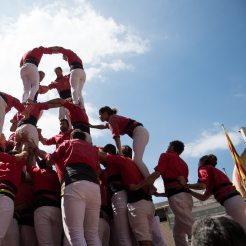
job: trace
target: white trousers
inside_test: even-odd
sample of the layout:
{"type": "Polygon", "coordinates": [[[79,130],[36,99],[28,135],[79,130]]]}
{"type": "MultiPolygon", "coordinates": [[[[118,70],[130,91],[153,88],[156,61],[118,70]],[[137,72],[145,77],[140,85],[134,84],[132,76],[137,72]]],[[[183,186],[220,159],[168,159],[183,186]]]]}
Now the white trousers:
{"type": "Polygon", "coordinates": [[[240,195],[236,195],[238,196],[235,196],[226,200],[223,205],[225,207],[226,213],[230,216],[237,222],[241,225],[245,232],[246,234],[246,204],[242,197],[240,195]]]}
{"type": "Polygon", "coordinates": [[[34,219],[36,234],[39,245],[40,246],[54,246],[61,245],[63,228],[62,227],[62,222],[61,209],[56,207],[48,206],[44,206],[37,208],[34,212],[34,219]]]}
{"type": "Polygon", "coordinates": [[[20,235],[20,245],[23,246],[38,246],[38,244],[36,236],[35,228],[31,226],[27,225],[21,225],[20,227],[19,225],[20,235]]]}
{"type": "Polygon", "coordinates": [[[4,99],[0,96],[0,136],[1,136],[3,128],[4,122],[6,111],[7,104],[6,103],[4,99]]]}
{"type": "Polygon", "coordinates": [[[152,231],[153,245],[154,246],[165,246],[167,245],[162,235],[160,225],[160,221],[159,216],[155,216],[153,220],[152,226],[151,227],[152,231]]]}
{"type": "Polygon", "coordinates": [[[20,241],[19,228],[17,220],[13,218],[11,222],[7,232],[6,234],[2,245],[5,246],[20,246],[20,241]]]}
{"type": "Polygon", "coordinates": [[[68,240],[70,246],[100,246],[101,244],[99,237],[98,231],[99,225],[99,219],[101,200],[100,189],[99,185],[95,184],[95,183],[83,180],[75,182],[66,186],[64,191],[64,195],[62,199],[62,215],[64,231],[68,240]]]}
{"type": "Polygon", "coordinates": [[[154,205],[152,201],[148,201],[143,199],[141,200],[133,203],[129,203],[127,204],[128,210],[128,215],[131,228],[135,237],[138,242],[143,241],[152,241],[152,230],[151,230],[153,222],[155,211],[154,205]]]}
{"type": "Polygon", "coordinates": [[[0,232],[0,246],[4,245],[3,244],[4,239],[10,225],[13,217],[14,209],[14,203],[12,199],[7,196],[0,194],[0,232]]]}
{"type": "Polygon", "coordinates": [[[99,220],[99,236],[102,246],[109,246],[110,234],[110,228],[108,223],[105,219],[101,218],[99,220]]]}
{"type": "Polygon", "coordinates": [[[134,129],[133,134],[133,157],[134,162],[135,162],[142,174],[145,178],[149,176],[150,174],[148,169],[146,165],[143,161],[143,157],[146,145],[148,144],[149,138],[149,134],[147,129],[142,126],[139,126],[134,129]]]}
{"type": "Polygon", "coordinates": [[[71,92],[73,100],[73,103],[78,104],[80,104],[81,108],[84,108],[84,101],[82,95],[82,90],[86,79],[86,75],[83,69],[75,69],[71,71],[70,78],[71,92]]]}
{"type": "Polygon", "coordinates": [[[120,246],[131,246],[133,245],[131,237],[131,231],[128,217],[127,202],[127,194],[125,190],[123,190],[114,194],[111,200],[112,204],[113,213],[114,221],[114,226],[117,236],[117,245],[120,246]]]}
{"type": "Polygon", "coordinates": [[[23,84],[24,90],[22,98],[22,102],[26,102],[29,99],[34,100],[34,98],[39,88],[39,77],[38,68],[36,65],[29,63],[25,63],[21,68],[20,73],[23,84]]]}
{"type": "Polygon", "coordinates": [[[175,217],[174,222],[173,234],[175,243],[176,246],[187,246],[188,242],[187,237],[191,237],[191,232],[194,221],[192,213],[193,202],[192,197],[190,193],[182,192],[168,198],[169,203],[170,207],[173,212],[175,217]]]}

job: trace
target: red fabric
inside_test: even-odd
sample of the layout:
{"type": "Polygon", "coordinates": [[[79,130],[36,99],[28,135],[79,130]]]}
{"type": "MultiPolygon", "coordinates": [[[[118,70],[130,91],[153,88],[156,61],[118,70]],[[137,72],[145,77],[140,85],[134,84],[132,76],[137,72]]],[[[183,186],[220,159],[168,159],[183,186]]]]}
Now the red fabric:
{"type": "Polygon", "coordinates": [[[34,58],[37,63],[38,64],[39,64],[41,59],[44,53],[45,54],[52,54],[52,49],[43,47],[44,46],[40,46],[40,47],[35,48],[25,53],[22,58],[20,63],[20,67],[22,66],[27,58],[34,58]]]}
{"type": "Polygon", "coordinates": [[[7,103],[7,106],[5,112],[7,113],[12,109],[10,108],[14,107],[20,112],[22,112],[24,109],[24,107],[22,103],[16,98],[6,93],[2,92],[0,93],[3,94],[6,99],[7,103]]]}
{"type": "Polygon", "coordinates": [[[121,135],[127,134],[128,133],[130,129],[129,128],[129,122],[130,118],[124,117],[125,116],[115,115],[117,114],[110,116],[108,123],[108,126],[112,133],[113,137],[113,138],[118,137],[121,135]]]}
{"type": "Polygon", "coordinates": [[[36,104],[32,104],[28,106],[29,113],[29,117],[32,116],[36,118],[38,121],[40,114],[40,112],[43,110],[47,110],[49,109],[49,105],[45,103],[34,103],[36,104]]]}
{"type": "MultiPolygon", "coordinates": [[[[90,144],[84,141],[77,139],[70,139],[72,140],[67,140],[62,143],[54,153],[50,154],[48,154],[47,159],[52,158],[57,164],[58,165],[62,165],[66,166],[73,163],[81,163],[89,165],[91,168],[97,172],[100,168],[99,163],[98,149],[90,144]]],[[[63,171],[63,169],[61,166],[60,170],[63,171]]]]}
{"type": "Polygon", "coordinates": [[[58,192],[60,192],[60,185],[57,174],[51,167],[46,169],[41,169],[38,167],[33,165],[29,165],[27,168],[28,173],[29,173],[32,178],[34,188],[34,192],[36,192],[42,190],[58,192]]]}
{"type": "Polygon", "coordinates": [[[198,182],[200,183],[204,183],[206,186],[206,190],[215,196],[215,199],[220,202],[223,198],[232,192],[236,190],[229,179],[223,172],[216,168],[210,165],[205,165],[207,166],[203,166],[199,167],[198,172],[198,178],[199,176],[198,182]],[[214,188],[218,187],[219,186],[223,184],[228,184],[228,185],[218,188],[214,193],[214,188]]]}
{"type": "Polygon", "coordinates": [[[21,205],[28,202],[31,203],[33,200],[33,187],[31,183],[24,180],[24,181],[22,180],[18,189],[15,199],[15,206],[21,205]]]}
{"type": "Polygon", "coordinates": [[[62,143],[66,140],[70,140],[70,135],[72,131],[73,130],[68,130],[68,131],[64,133],[62,132],[61,132],[58,134],[54,136],[53,137],[46,140],[46,144],[44,145],[54,145],[55,143],[56,147],[56,148],[62,143]]]}
{"type": "Polygon", "coordinates": [[[63,55],[67,57],[68,61],[67,61],[69,65],[70,66],[73,62],[77,62],[82,64],[82,60],[78,57],[78,55],[71,50],[62,48],[60,48],[59,52],[63,54],[63,55]]]}
{"type": "Polygon", "coordinates": [[[17,187],[19,186],[21,178],[21,175],[22,169],[25,165],[25,161],[23,160],[17,162],[15,156],[12,156],[8,155],[3,156],[1,152],[0,172],[0,181],[1,181],[5,180],[10,182],[13,184],[17,187]]]}
{"type": "Polygon", "coordinates": [[[76,122],[76,123],[80,122],[84,124],[88,124],[89,122],[89,120],[85,109],[80,107],[80,105],[76,105],[72,103],[68,102],[66,102],[62,105],[67,108],[69,112],[69,116],[72,124],[76,122]]]}
{"type": "Polygon", "coordinates": [[[0,152],[0,162],[5,162],[3,163],[8,162],[12,162],[10,163],[16,162],[16,157],[13,155],[8,154],[3,152],[0,152]]]}
{"type": "Polygon", "coordinates": [[[70,90],[71,86],[70,85],[69,79],[69,75],[65,75],[67,76],[63,76],[60,78],[55,78],[57,79],[53,82],[52,82],[48,85],[49,89],[57,89],[58,92],[61,92],[66,90],[70,90]]]}
{"type": "Polygon", "coordinates": [[[189,173],[188,166],[179,156],[179,155],[174,152],[167,152],[161,154],[159,159],[158,164],[155,168],[155,172],[156,171],[160,172],[164,182],[165,182],[165,178],[166,180],[171,179],[176,179],[180,176],[183,176],[185,179],[187,183],[188,181],[188,177],[189,173]]]}
{"type": "MultiPolygon", "coordinates": [[[[123,185],[127,188],[129,184],[139,184],[142,180],[143,182],[144,178],[136,165],[132,159],[124,157],[124,156],[113,155],[107,154],[106,163],[108,167],[111,166],[118,166],[119,168],[122,179],[122,181],[123,185]]],[[[147,189],[146,187],[144,188],[147,193],[147,189]]]]}

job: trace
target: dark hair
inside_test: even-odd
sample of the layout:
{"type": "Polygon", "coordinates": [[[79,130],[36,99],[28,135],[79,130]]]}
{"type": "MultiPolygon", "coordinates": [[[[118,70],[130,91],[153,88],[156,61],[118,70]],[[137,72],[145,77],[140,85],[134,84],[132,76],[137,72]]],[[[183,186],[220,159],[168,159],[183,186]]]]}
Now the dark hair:
{"type": "Polygon", "coordinates": [[[210,155],[206,155],[200,158],[200,160],[199,160],[202,164],[203,165],[211,165],[215,167],[217,164],[217,157],[215,155],[211,154],[210,155]]]}
{"type": "Polygon", "coordinates": [[[12,150],[14,149],[11,150],[7,153],[10,155],[15,155],[20,153],[16,150],[12,150]]]}
{"type": "Polygon", "coordinates": [[[246,235],[243,229],[237,222],[230,218],[225,216],[219,217],[207,217],[197,221],[194,223],[192,231],[192,246],[221,246],[219,245],[228,246],[244,246],[246,241],[246,235]]]}
{"type": "Polygon", "coordinates": [[[110,115],[118,114],[117,113],[117,109],[115,108],[110,108],[109,106],[105,106],[99,109],[99,114],[102,114],[106,112],[107,113],[110,115]]]}
{"type": "Polygon", "coordinates": [[[69,127],[69,121],[66,119],[60,119],[60,122],[66,122],[69,127]]]}
{"type": "Polygon", "coordinates": [[[54,71],[58,69],[61,71],[63,71],[61,67],[56,67],[54,70],[54,71]]]}
{"type": "Polygon", "coordinates": [[[171,142],[170,141],[170,146],[172,146],[174,151],[178,154],[180,155],[184,150],[184,146],[185,147],[183,142],[179,141],[180,140],[176,140],[171,142]]]}
{"type": "Polygon", "coordinates": [[[46,160],[45,159],[39,160],[37,158],[37,163],[40,169],[45,169],[47,167],[46,162],[46,160]]]}
{"type": "Polygon", "coordinates": [[[76,129],[72,131],[71,134],[71,138],[74,139],[78,139],[86,141],[84,140],[86,140],[86,136],[84,132],[78,129],[76,129]]]}
{"type": "Polygon", "coordinates": [[[125,157],[132,158],[132,148],[131,147],[127,145],[123,145],[122,148],[122,153],[125,157]]]}
{"type": "Polygon", "coordinates": [[[115,155],[116,155],[116,147],[112,144],[108,144],[104,146],[103,151],[110,154],[115,155]]]}

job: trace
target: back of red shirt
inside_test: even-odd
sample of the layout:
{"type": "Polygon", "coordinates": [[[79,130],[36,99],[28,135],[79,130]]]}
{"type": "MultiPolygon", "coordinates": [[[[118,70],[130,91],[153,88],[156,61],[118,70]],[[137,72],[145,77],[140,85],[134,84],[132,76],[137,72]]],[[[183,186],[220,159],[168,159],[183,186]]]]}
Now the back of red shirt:
{"type": "Polygon", "coordinates": [[[68,166],[68,165],[77,163],[86,164],[89,166],[96,172],[100,169],[99,162],[98,149],[90,144],[84,141],[77,139],[70,139],[72,140],[67,140],[63,142],[53,154],[47,155],[50,157],[56,162],[57,160],[57,164],[60,165],[68,166]]]}
{"type": "MultiPolygon", "coordinates": [[[[23,160],[17,162],[15,157],[13,155],[12,161],[10,158],[8,161],[1,161],[0,164],[0,181],[8,181],[12,183],[17,189],[20,183],[22,170],[22,169],[25,165],[25,161],[23,160]]],[[[3,158],[1,159],[3,160],[3,158]]]]}
{"type": "Polygon", "coordinates": [[[164,182],[168,183],[169,180],[174,180],[178,178],[179,176],[183,176],[185,179],[187,183],[188,181],[188,175],[189,173],[188,166],[185,162],[185,161],[181,159],[177,153],[173,152],[167,152],[161,154],[159,159],[158,164],[155,168],[155,172],[156,171],[160,172],[164,182]]]}
{"type": "Polygon", "coordinates": [[[216,168],[210,165],[205,165],[207,166],[203,166],[199,167],[198,172],[198,178],[199,176],[198,182],[206,184],[206,190],[215,196],[215,199],[219,201],[219,202],[226,196],[232,192],[236,191],[235,187],[234,187],[229,179],[223,172],[216,168]]]}
{"type": "Polygon", "coordinates": [[[27,170],[31,177],[32,177],[34,189],[34,192],[41,191],[51,191],[59,194],[60,192],[60,185],[57,174],[52,168],[41,169],[38,167],[33,165],[29,165],[27,168],[27,170]]]}
{"type": "Polygon", "coordinates": [[[74,62],[82,64],[82,61],[77,54],[72,51],[73,50],[68,49],[60,48],[59,52],[60,50],[60,54],[61,53],[67,57],[69,66],[73,64],[71,63],[75,63],[74,62]]]}
{"type": "Polygon", "coordinates": [[[22,58],[20,64],[20,68],[23,65],[26,59],[30,58],[34,59],[37,65],[39,65],[41,59],[44,53],[45,54],[52,54],[52,49],[43,47],[44,46],[40,46],[40,47],[35,48],[31,50],[30,50],[24,54],[22,58]]]}
{"type": "Polygon", "coordinates": [[[76,105],[72,103],[68,102],[65,102],[63,106],[66,107],[69,111],[69,115],[72,124],[77,123],[88,124],[89,122],[89,120],[85,109],[80,107],[80,105],[76,105]]]}

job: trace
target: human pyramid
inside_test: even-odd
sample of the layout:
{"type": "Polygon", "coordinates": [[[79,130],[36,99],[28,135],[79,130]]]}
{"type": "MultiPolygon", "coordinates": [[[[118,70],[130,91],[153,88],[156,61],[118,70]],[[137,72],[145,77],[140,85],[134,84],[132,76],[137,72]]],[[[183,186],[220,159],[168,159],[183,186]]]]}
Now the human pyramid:
{"type": "Polygon", "coordinates": [[[246,230],[246,209],[244,201],[225,174],[216,168],[217,160],[216,156],[211,154],[204,156],[199,160],[198,175],[198,184],[188,184],[188,165],[180,157],[185,145],[179,140],[171,141],[165,153],[162,153],[152,175],[143,161],[143,154],[149,138],[148,130],[140,122],[117,114],[117,110],[107,106],[100,108],[99,113],[100,120],[107,124],[97,125],[90,124],[86,111],[82,95],[82,91],[86,78],[82,61],[77,54],[70,50],[57,46],[45,48],[41,46],[28,51],[22,58],[20,64],[20,72],[24,90],[21,103],[17,98],[0,91],[0,131],[1,137],[0,170],[0,246],[27,245],[51,246],[70,245],[75,246],[96,245],[130,246],[134,245],[147,246],[151,245],[158,246],[167,245],[160,231],[160,222],[155,213],[155,209],[151,195],[167,197],[175,218],[175,224],[173,230],[174,241],[177,246],[188,245],[192,234],[193,217],[192,212],[193,203],[192,196],[202,200],[208,199],[212,194],[225,208],[226,212],[246,230]],[[43,71],[38,71],[38,66],[44,54],[62,54],[70,68],[70,74],[64,75],[61,67],[55,68],[56,80],[47,86],[39,85],[45,75],[43,71]],[[48,110],[59,106],[60,132],[50,138],[45,138],[37,125],[43,110],[48,110]],[[109,129],[116,144],[107,144],[101,147],[94,146],[90,133],[90,128],[103,129],[109,129]],[[11,121],[10,131],[13,132],[8,140],[4,140],[3,127],[5,114],[13,107],[17,108],[17,112],[11,121]],[[46,93],[52,89],[56,89],[61,97],[42,103],[37,102],[38,95],[46,93]],[[166,193],[158,193],[154,185],[155,180],[161,176],[162,176],[166,193]],[[44,145],[55,145],[56,149],[53,153],[47,153],[39,148],[39,141],[44,145]],[[126,134],[133,139],[132,147],[122,144],[120,136],[126,134]],[[191,189],[206,190],[203,194],[195,192],[191,189]]]}

